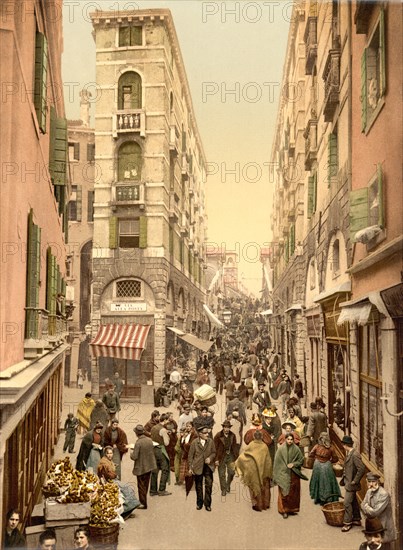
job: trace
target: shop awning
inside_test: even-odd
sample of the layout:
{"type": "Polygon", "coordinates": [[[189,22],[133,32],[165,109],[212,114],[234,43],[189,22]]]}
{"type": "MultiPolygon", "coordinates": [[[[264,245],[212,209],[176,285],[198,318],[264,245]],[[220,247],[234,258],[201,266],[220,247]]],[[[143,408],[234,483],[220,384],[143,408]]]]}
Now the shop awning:
{"type": "Polygon", "coordinates": [[[178,337],[180,338],[189,344],[206,353],[208,352],[213,344],[213,341],[205,340],[203,340],[199,338],[194,335],[188,333],[178,337]]]}
{"type": "Polygon", "coordinates": [[[299,311],[303,310],[303,306],[300,304],[292,304],[289,308],[285,310],[285,313],[293,311],[299,311]]]}
{"type": "Polygon", "coordinates": [[[366,301],[359,304],[349,306],[345,306],[341,308],[341,312],[337,321],[337,324],[340,325],[346,322],[357,322],[358,325],[366,325],[370,316],[372,308],[372,303],[366,301]]]}
{"type": "Polygon", "coordinates": [[[91,353],[95,357],[109,357],[134,360],[140,360],[143,351],[146,345],[147,337],[150,329],[150,325],[131,324],[106,324],[101,326],[95,338],[90,344],[91,353]]]}
{"type": "Polygon", "coordinates": [[[328,299],[336,294],[343,293],[347,293],[351,292],[351,284],[350,280],[340,284],[325,291],[314,297],[313,302],[319,303],[323,301],[328,299]]]}
{"type": "Polygon", "coordinates": [[[166,328],[179,336],[182,336],[186,334],[186,333],[179,329],[175,327],[166,327],[166,328]]]}
{"type": "Polygon", "coordinates": [[[205,313],[211,324],[219,328],[223,328],[225,326],[224,325],[209,308],[205,303],[203,307],[205,313]]]}

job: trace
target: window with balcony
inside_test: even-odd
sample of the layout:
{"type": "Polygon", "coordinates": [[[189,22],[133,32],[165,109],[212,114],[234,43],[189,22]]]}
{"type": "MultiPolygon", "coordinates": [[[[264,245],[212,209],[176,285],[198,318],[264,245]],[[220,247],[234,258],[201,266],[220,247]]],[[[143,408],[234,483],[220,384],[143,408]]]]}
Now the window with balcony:
{"type": "Polygon", "coordinates": [[[118,181],[138,181],[141,179],[142,155],[141,147],[135,142],[125,142],[120,147],[118,153],[118,181]]]}
{"type": "Polygon", "coordinates": [[[119,47],[141,46],[143,42],[142,26],[136,25],[138,26],[124,26],[120,27],[118,31],[119,35],[119,47]]]}
{"type": "Polygon", "coordinates": [[[381,10],[379,19],[369,40],[368,45],[364,50],[361,60],[361,113],[362,131],[367,132],[371,127],[382,107],[386,90],[386,73],[385,50],[385,23],[384,10],[381,10]]]}

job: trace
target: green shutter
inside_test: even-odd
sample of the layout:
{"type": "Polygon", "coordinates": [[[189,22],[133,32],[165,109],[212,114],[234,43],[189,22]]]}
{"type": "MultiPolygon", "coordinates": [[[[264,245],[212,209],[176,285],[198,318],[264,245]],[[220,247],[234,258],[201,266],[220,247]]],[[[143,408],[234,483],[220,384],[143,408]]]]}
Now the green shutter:
{"type": "Polygon", "coordinates": [[[317,181],[318,177],[317,172],[315,172],[314,177],[313,196],[313,212],[316,212],[317,206],[317,181]]]}
{"type": "Polygon", "coordinates": [[[64,241],[66,245],[68,242],[68,232],[69,226],[68,221],[68,215],[69,207],[68,209],[68,204],[67,202],[64,206],[63,217],[63,225],[64,241]]]}
{"type": "Polygon", "coordinates": [[[307,217],[310,218],[312,217],[314,210],[314,177],[309,175],[308,180],[308,191],[307,212],[307,217]]]}
{"type": "Polygon", "coordinates": [[[116,217],[110,217],[109,220],[109,248],[114,249],[118,248],[118,218],[116,217]]]}
{"type": "Polygon", "coordinates": [[[51,106],[51,118],[50,141],[49,164],[49,169],[52,181],[54,185],[66,185],[67,165],[67,153],[68,149],[67,132],[67,120],[61,117],[57,117],[55,109],[51,106]]]}
{"type": "Polygon", "coordinates": [[[385,39],[385,11],[381,8],[380,14],[379,37],[380,71],[380,80],[381,78],[380,87],[380,95],[384,96],[386,92],[386,74],[385,51],[386,44],[385,39]]]}
{"type": "Polygon", "coordinates": [[[130,28],[128,27],[120,27],[119,30],[119,47],[123,47],[131,45],[130,44],[130,28]]]}
{"type": "Polygon", "coordinates": [[[183,129],[182,131],[182,151],[185,152],[186,150],[186,133],[183,129]]]}
{"type": "Polygon", "coordinates": [[[77,185],[76,196],[76,221],[82,222],[82,187],[80,184],[78,187],[77,185]]]}
{"type": "Polygon", "coordinates": [[[38,125],[44,134],[46,131],[46,120],[47,98],[47,77],[48,49],[47,40],[44,34],[37,31],[36,33],[35,52],[35,74],[34,97],[34,104],[38,121],[38,125]]]}
{"type": "Polygon", "coordinates": [[[49,313],[50,313],[52,297],[51,291],[52,271],[52,258],[51,249],[49,246],[47,249],[47,253],[46,276],[46,308],[48,312],[49,313]]]}
{"type": "MultiPolygon", "coordinates": [[[[26,297],[26,304],[27,308],[38,308],[39,304],[39,291],[41,250],[40,252],[41,240],[41,229],[33,223],[33,212],[31,209],[28,220],[28,234],[27,257],[26,297]]],[[[26,315],[25,336],[28,338],[36,338],[38,335],[38,320],[36,311],[27,310],[26,315]]]]}
{"type": "Polygon", "coordinates": [[[377,165],[377,172],[378,194],[378,210],[379,214],[378,219],[378,225],[383,228],[385,227],[384,211],[383,188],[383,179],[382,166],[379,162],[377,165]]]}
{"type": "Polygon", "coordinates": [[[61,292],[64,297],[61,310],[63,315],[65,315],[66,311],[65,312],[66,304],[66,282],[63,277],[61,280],[61,292]]]}
{"type": "Polygon", "coordinates": [[[294,253],[295,249],[295,224],[292,224],[290,228],[290,255],[291,257],[294,253]]]}
{"type": "Polygon", "coordinates": [[[94,191],[88,191],[87,208],[87,221],[89,222],[93,222],[94,220],[94,191]]]}
{"type": "Polygon", "coordinates": [[[351,191],[350,196],[350,238],[354,240],[355,233],[360,230],[368,227],[368,188],[367,187],[351,191]]]}
{"type": "Polygon", "coordinates": [[[284,258],[286,263],[288,262],[289,258],[289,235],[285,241],[284,248],[284,258]]]}
{"type": "Polygon", "coordinates": [[[365,48],[363,54],[361,58],[361,129],[363,133],[366,129],[367,119],[367,51],[365,48]]]}
{"type": "Polygon", "coordinates": [[[147,217],[145,216],[140,216],[139,221],[139,231],[140,229],[139,238],[139,248],[147,248],[147,217]]]}
{"type": "Polygon", "coordinates": [[[337,134],[330,133],[328,137],[328,186],[330,186],[331,178],[337,176],[338,166],[338,145],[337,134]]]}

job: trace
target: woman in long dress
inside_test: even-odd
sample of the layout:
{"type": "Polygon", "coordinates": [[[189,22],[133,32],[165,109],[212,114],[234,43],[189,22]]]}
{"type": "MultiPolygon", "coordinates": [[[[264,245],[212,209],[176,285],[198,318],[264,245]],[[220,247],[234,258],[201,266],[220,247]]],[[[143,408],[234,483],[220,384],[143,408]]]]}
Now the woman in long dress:
{"type": "Polygon", "coordinates": [[[267,510],[270,506],[270,481],[272,477],[272,464],[270,454],[267,446],[263,441],[261,430],[256,430],[253,435],[253,441],[248,445],[235,462],[235,472],[239,475],[241,480],[249,489],[253,510],[258,511],[267,510]]]}
{"type": "Polygon", "coordinates": [[[86,433],[90,428],[90,419],[92,411],[95,406],[95,402],[90,392],[87,392],[81,402],[79,403],[77,411],[77,418],[79,422],[80,428],[80,433],[86,433]]]}
{"type": "Polygon", "coordinates": [[[316,504],[324,504],[327,502],[336,502],[341,495],[340,489],[333,469],[332,464],[338,462],[338,458],[331,444],[330,438],[327,432],[322,432],[318,439],[318,444],[314,446],[308,456],[315,459],[312,474],[310,481],[310,495],[316,504]]]}
{"type": "Polygon", "coordinates": [[[273,480],[278,486],[278,512],[283,515],[284,519],[288,518],[288,514],[295,514],[299,512],[300,504],[300,479],[308,479],[300,470],[303,464],[304,458],[302,453],[298,446],[294,444],[294,435],[288,434],[284,444],[279,447],[275,455],[273,471],[273,480]]]}

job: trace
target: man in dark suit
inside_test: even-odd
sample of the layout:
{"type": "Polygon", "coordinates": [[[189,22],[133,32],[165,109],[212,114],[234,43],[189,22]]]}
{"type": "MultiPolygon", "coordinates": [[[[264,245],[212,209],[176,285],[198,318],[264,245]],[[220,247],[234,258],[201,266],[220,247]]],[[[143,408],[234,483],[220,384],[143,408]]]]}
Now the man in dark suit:
{"type": "Polygon", "coordinates": [[[356,492],[360,490],[360,481],[365,472],[365,467],[359,453],[353,447],[353,439],[349,436],[345,435],[342,440],[342,443],[346,453],[344,464],[344,470],[340,485],[345,487],[344,510],[343,526],[341,530],[345,532],[349,531],[353,525],[361,526],[361,519],[360,508],[356,496],[356,492]]]}
{"type": "Polygon", "coordinates": [[[271,405],[271,400],[270,395],[268,391],[265,391],[265,384],[263,383],[259,383],[258,385],[258,389],[255,393],[252,400],[258,407],[260,413],[265,409],[269,409],[271,405]]]}
{"type": "Polygon", "coordinates": [[[145,430],[142,425],[138,425],[133,429],[138,438],[134,447],[130,454],[130,458],[134,461],[133,474],[137,476],[139,498],[141,505],[137,508],[142,509],[147,509],[147,494],[150,482],[151,472],[157,469],[157,464],[154,452],[154,445],[151,439],[145,435],[145,430]]]}
{"type": "Polygon", "coordinates": [[[226,419],[222,424],[223,429],[215,435],[214,440],[216,451],[215,464],[218,468],[221,492],[222,496],[226,496],[226,494],[230,492],[231,483],[235,474],[234,465],[235,460],[238,458],[239,452],[235,434],[231,431],[232,423],[226,419]]]}
{"type": "Polygon", "coordinates": [[[188,457],[189,473],[194,476],[196,489],[197,501],[197,510],[200,510],[204,504],[206,511],[211,511],[212,491],[214,466],[214,462],[216,451],[213,439],[209,437],[210,430],[202,425],[198,431],[198,438],[194,440],[191,444],[188,457]],[[203,495],[203,478],[204,480],[204,498],[203,495]]]}

